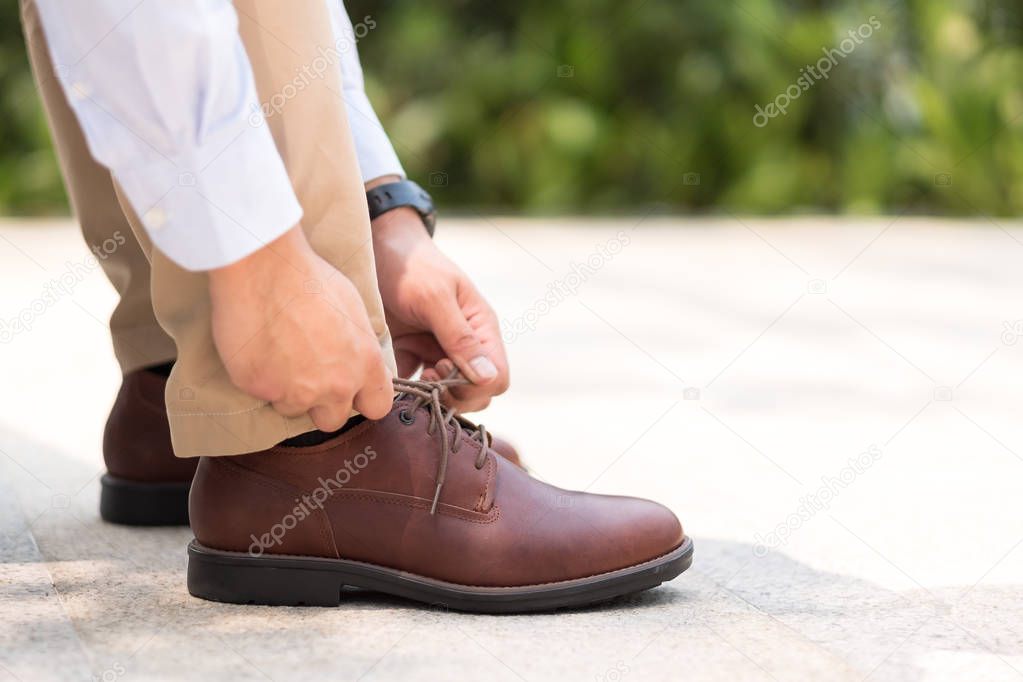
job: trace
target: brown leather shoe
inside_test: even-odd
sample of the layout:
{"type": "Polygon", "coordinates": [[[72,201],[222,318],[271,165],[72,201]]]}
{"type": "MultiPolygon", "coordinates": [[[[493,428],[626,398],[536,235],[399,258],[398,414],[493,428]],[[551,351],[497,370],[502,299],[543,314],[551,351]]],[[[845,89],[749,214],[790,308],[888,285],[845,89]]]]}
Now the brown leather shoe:
{"type": "Polygon", "coordinates": [[[100,516],[108,522],[130,525],[188,525],[188,490],[198,463],[197,458],[178,458],[173,454],[164,396],[166,378],[149,370],[138,370],[125,376],[104,430],[103,453],[108,472],[101,479],[100,516]]]}
{"type": "Polygon", "coordinates": [[[483,426],[469,430],[440,403],[441,383],[396,381],[400,394],[388,416],[379,421],[366,421],[322,445],[303,448],[278,447],[248,455],[201,459],[190,496],[191,524],[196,538],[189,546],[188,589],[194,596],[233,603],[339,605],[343,586],[366,588],[464,611],[519,612],[582,605],[653,587],[678,575],[692,563],[692,545],[672,512],[651,501],[567,491],[542,483],[483,445],[488,439],[483,426]]]}
{"type": "Polygon", "coordinates": [[[523,469],[528,470],[516,449],[511,443],[504,439],[495,435],[491,434],[491,441],[489,447],[513,464],[523,469]]]}
{"type": "MultiPolygon", "coordinates": [[[[188,525],[188,492],[199,458],[178,458],[173,454],[164,396],[166,377],[148,370],[138,370],[125,376],[104,430],[103,451],[108,471],[101,479],[100,515],[105,521],[127,525],[155,526],[166,525],[188,525]]],[[[508,441],[491,435],[491,448],[519,467],[523,466],[516,450],[508,441]]]]}
{"type": "MultiPolygon", "coordinates": [[[[494,434],[488,431],[489,441],[489,448],[506,459],[513,464],[518,467],[528,471],[517,450],[509,441],[494,434]]],[[[465,428],[471,431],[476,428],[475,424],[458,414],[456,418],[461,424],[465,428]]]]}

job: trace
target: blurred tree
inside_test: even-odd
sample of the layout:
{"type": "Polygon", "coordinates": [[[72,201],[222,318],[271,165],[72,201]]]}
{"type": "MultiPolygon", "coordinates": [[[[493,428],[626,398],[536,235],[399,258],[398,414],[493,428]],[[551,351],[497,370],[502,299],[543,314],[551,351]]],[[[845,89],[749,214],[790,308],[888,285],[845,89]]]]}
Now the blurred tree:
{"type": "MultiPolygon", "coordinates": [[[[429,187],[443,206],[532,212],[716,211],[781,213],[817,210],[865,213],[909,211],[972,215],[1013,215],[1023,211],[1023,8],[1012,0],[744,0],[719,4],[694,0],[576,0],[485,3],[456,0],[428,4],[411,0],[348,0],[354,23],[370,15],[377,26],[358,42],[369,92],[410,175],[429,187]],[[758,120],[753,116],[773,103],[786,110],[758,120]]],[[[0,179],[0,211],[31,212],[61,208],[58,176],[27,72],[16,21],[16,0],[0,0],[4,21],[0,34],[0,179]]]]}
{"type": "Polygon", "coordinates": [[[28,214],[53,211],[66,211],[66,201],[55,156],[51,148],[45,121],[29,69],[18,17],[18,0],[0,0],[0,134],[0,214],[28,214]]]}

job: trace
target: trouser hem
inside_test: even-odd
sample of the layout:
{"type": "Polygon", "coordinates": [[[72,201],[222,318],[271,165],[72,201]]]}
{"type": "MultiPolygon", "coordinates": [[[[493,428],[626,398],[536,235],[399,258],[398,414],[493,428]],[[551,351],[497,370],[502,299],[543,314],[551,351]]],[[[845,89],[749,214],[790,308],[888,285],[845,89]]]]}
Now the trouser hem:
{"type": "Polygon", "coordinates": [[[185,412],[168,414],[171,428],[173,450],[177,457],[218,456],[237,455],[261,451],[270,448],[284,440],[317,429],[308,415],[292,418],[282,416],[267,403],[248,408],[229,412],[185,412]]]}

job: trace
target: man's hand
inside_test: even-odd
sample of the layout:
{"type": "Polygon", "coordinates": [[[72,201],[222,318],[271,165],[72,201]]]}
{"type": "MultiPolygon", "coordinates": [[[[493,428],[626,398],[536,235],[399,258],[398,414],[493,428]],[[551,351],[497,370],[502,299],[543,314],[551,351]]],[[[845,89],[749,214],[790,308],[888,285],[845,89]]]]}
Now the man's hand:
{"type": "Polygon", "coordinates": [[[493,397],[507,390],[509,383],[508,364],[496,315],[465,274],[439,251],[427,233],[418,214],[412,208],[400,208],[385,213],[373,221],[373,239],[379,285],[389,326],[392,334],[399,374],[406,377],[425,364],[424,379],[444,378],[455,365],[473,385],[452,387],[450,402],[462,412],[484,409],[493,397]]]}
{"type": "Polygon", "coordinates": [[[239,262],[209,272],[214,342],[232,381],[244,392],[269,402],[281,414],[292,418],[308,412],[317,428],[327,432],[338,429],[346,422],[353,407],[371,420],[384,417],[390,410],[393,398],[392,380],[361,299],[351,282],[314,252],[298,226],[278,239],[239,262]]]}

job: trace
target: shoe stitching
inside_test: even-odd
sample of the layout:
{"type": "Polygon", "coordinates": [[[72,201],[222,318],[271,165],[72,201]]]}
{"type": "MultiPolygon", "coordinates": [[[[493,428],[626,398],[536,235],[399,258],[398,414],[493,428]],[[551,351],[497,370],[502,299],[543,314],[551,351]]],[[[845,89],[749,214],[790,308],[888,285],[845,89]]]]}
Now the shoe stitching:
{"type": "MultiPolygon", "coordinates": [[[[369,491],[361,492],[341,490],[333,493],[333,496],[340,496],[347,500],[359,500],[401,506],[421,511],[430,509],[432,501],[426,498],[411,496],[402,496],[408,499],[398,499],[382,496],[401,495],[400,493],[389,493],[385,491],[369,491]]],[[[481,525],[488,525],[497,521],[500,517],[500,509],[495,503],[490,512],[485,513],[467,509],[444,503],[439,503],[437,512],[454,518],[481,525]],[[479,515],[487,517],[482,519],[470,515],[479,515]]]]}
{"type": "Polygon", "coordinates": [[[207,417],[220,416],[235,416],[254,412],[265,408],[269,406],[269,402],[264,402],[256,406],[250,408],[232,411],[222,412],[207,412],[203,411],[181,412],[167,412],[168,417],[186,417],[203,416],[207,417]]]}
{"type": "MultiPolygon", "coordinates": [[[[332,493],[331,497],[338,496],[345,498],[403,506],[418,510],[429,509],[431,501],[425,498],[386,491],[376,491],[360,489],[342,489],[332,493]]],[[[230,458],[210,458],[210,462],[229,469],[232,476],[246,479],[287,496],[294,494],[300,495],[305,492],[302,488],[291,483],[283,483],[266,475],[230,461],[230,458]]],[[[500,510],[496,503],[488,513],[467,509],[441,502],[439,510],[447,516],[458,518],[469,522],[484,525],[496,522],[500,517],[500,510]],[[479,515],[487,517],[482,519],[470,515],[479,515]]]]}

